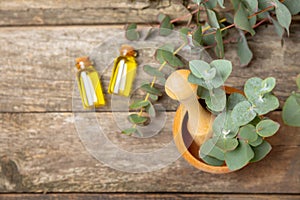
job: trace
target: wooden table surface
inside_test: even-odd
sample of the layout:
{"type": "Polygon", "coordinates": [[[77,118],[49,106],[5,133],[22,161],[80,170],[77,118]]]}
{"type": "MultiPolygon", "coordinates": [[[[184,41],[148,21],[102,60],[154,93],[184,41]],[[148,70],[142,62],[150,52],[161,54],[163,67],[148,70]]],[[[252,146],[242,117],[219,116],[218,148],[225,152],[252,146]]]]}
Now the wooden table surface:
{"type": "MultiPolygon", "coordinates": [[[[70,0],[66,2],[59,0],[26,0],[0,0],[0,7],[0,159],[0,200],[21,199],[82,199],[86,200],[119,198],[124,199],[188,199],[192,198],[203,199],[299,199],[300,187],[300,129],[289,127],[283,124],[281,118],[281,110],[283,103],[289,94],[296,89],[295,78],[300,72],[300,24],[296,22],[290,27],[290,37],[284,37],[283,46],[272,25],[260,27],[254,37],[248,41],[255,57],[248,68],[239,67],[234,44],[226,45],[226,58],[233,61],[233,73],[226,84],[241,88],[246,79],[253,76],[265,77],[272,76],[278,80],[274,93],[280,98],[281,108],[272,113],[269,117],[280,122],[281,126],[280,131],[269,140],[273,147],[271,153],[261,162],[252,164],[237,172],[224,175],[213,175],[195,169],[181,158],[162,169],[146,173],[131,173],[115,170],[95,159],[86,149],[79,138],[74,122],[74,116],[77,111],[72,106],[72,101],[74,82],[74,57],[86,55],[100,43],[113,34],[123,29],[123,25],[128,22],[149,23],[154,22],[159,12],[170,14],[173,18],[189,13],[181,1],[170,0],[152,1],[85,0],[85,1],[70,0]]],[[[167,120],[164,128],[158,136],[147,140],[128,137],[119,134],[119,130],[115,125],[109,104],[96,113],[97,118],[103,120],[103,129],[111,141],[129,151],[154,148],[160,142],[171,138],[172,120],[177,104],[166,97],[162,102],[167,112],[167,120]]],[[[107,89],[110,72],[102,74],[103,87],[107,89]]],[[[143,79],[146,75],[139,71],[138,79],[143,79]]],[[[110,156],[111,152],[104,152],[105,156],[110,156]]],[[[106,94],[108,103],[111,97],[106,94]]],[[[125,115],[124,111],[119,111],[121,115],[125,115]]]]}

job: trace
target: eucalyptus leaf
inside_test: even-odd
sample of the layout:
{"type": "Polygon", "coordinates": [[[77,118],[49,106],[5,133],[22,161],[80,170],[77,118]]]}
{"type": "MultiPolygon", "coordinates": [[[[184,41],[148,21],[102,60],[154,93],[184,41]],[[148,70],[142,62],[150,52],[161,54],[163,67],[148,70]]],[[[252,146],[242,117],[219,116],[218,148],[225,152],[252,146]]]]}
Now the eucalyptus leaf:
{"type": "Polygon", "coordinates": [[[258,5],[259,9],[263,10],[270,6],[272,6],[272,1],[270,0],[259,0],[258,3],[258,5]]]}
{"type": "Polygon", "coordinates": [[[133,128],[128,128],[123,130],[122,133],[126,135],[130,135],[134,134],[137,130],[138,129],[131,127],[133,128]]]}
{"type": "Polygon", "coordinates": [[[261,96],[260,91],[262,87],[262,79],[257,77],[253,77],[249,79],[248,79],[245,84],[244,89],[245,94],[247,98],[250,102],[255,102],[256,99],[260,96],[261,96]]]}
{"type": "Polygon", "coordinates": [[[141,87],[142,90],[148,93],[155,95],[160,96],[162,95],[161,91],[154,87],[150,87],[152,86],[149,84],[143,84],[141,87]]]}
{"type": "Polygon", "coordinates": [[[258,123],[256,127],[256,130],[257,134],[263,137],[269,137],[273,135],[279,130],[280,125],[279,123],[272,121],[274,120],[266,119],[268,120],[263,120],[258,123]]]}
{"type": "Polygon", "coordinates": [[[292,18],[289,9],[283,4],[277,0],[273,0],[275,4],[275,11],[277,19],[280,25],[284,27],[289,35],[289,27],[291,23],[292,18]]]}
{"type": "Polygon", "coordinates": [[[255,147],[252,148],[252,149],[254,152],[254,157],[249,161],[252,162],[256,162],[261,160],[270,152],[272,148],[270,144],[266,141],[264,140],[259,146],[255,147]]]}
{"type": "Polygon", "coordinates": [[[152,117],[155,117],[156,116],[156,112],[154,107],[150,101],[148,105],[146,108],[147,113],[152,117]]]}
{"type": "Polygon", "coordinates": [[[150,94],[149,96],[153,101],[157,101],[158,100],[158,96],[156,95],[150,94]]]}
{"type": "Polygon", "coordinates": [[[214,28],[218,28],[219,29],[220,27],[216,14],[213,10],[207,8],[206,11],[208,18],[208,22],[210,26],[214,28]]]}
{"type": "Polygon", "coordinates": [[[244,141],[239,141],[239,145],[238,146],[235,150],[231,151],[225,152],[225,161],[229,169],[233,171],[233,170],[237,170],[240,169],[248,164],[250,160],[254,157],[254,153],[251,147],[244,141]]]}
{"type": "Polygon", "coordinates": [[[253,102],[252,100],[252,104],[254,105],[254,109],[256,113],[260,115],[264,115],[278,108],[279,106],[279,102],[278,98],[273,95],[269,93],[268,93],[263,96],[264,97],[259,96],[256,100],[255,98],[253,102]]]}
{"type": "Polygon", "coordinates": [[[246,140],[247,143],[251,142],[255,142],[257,140],[258,136],[256,132],[255,126],[251,125],[252,124],[248,124],[240,128],[239,136],[243,139],[246,140]]]}
{"type": "Polygon", "coordinates": [[[237,28],[239,28],[248,32],[253,36],[255,33],[254,29],[252,28],[248,18],[247,12],[242,2],[240,2],[239,6],[234,16],[234,24],[235,24],[237,28]]]}
{"type": "Polygon", "coordinates": [[[225,152],[227,151],[231,151],[235,149],[238,145],[239,143],[237,139],[235,138],[218,138],[216,144],[217,146],[225,152]]]}
{"type": "Polygon", "coordinates": [[[246,101],[245,95],[244,97],[242,94],[238,93],[233,93],[228,97],[227,104],[227,108],[228,110],[232,110],[239,102],[246,101]]]}
{"type": "Polygon", "coordinates": [[[140,36],[138,32],[136,31],[137,27],[137,25],[135,24],[130,24],[126,27],[126,31],[125,35],[127,39],[132,41],[134,40],[138,40],[140,36]]]}
{"type": "Polygon", "coordinates": [[[217,57],[221,59],[224,58],[224,48],[222,34],[220,30],[221,29],[217,29],[215,36],[216,45],[215,50],[215,54],[216,52],[217,57]]]}
{"type": "Polygon", "coordinates": [[[169,52],[173,53],[174,51],[174,46],[170,44],[166,44],[162,46],[157,49],[155,55],[157,61],[162,64],[164,61],[165,63],[165,61],[162,54],[164,53],[162,52],[169,52]]]}
{"type": "Polygon", "coordinates": [[[241,66],[244,67],[248,65],[252,59],[253,58],[253,54],[248,45],[247,40],[243,32],[241,30],[240,33],[240,37],[238,41],[237,48],[237,52],[241,66]]]}
{"type": "Polygon", "coordinates": [[[202,79],[197,77],[192,73],[190,73],[188,77],[188,81],[191,83],[199,85],[202,87],[203,87],[207,89],[207,85],[204,79],[202,79]]]}
{"type": "Polygon", "coordinates": [[[165,14],[161,13],[159,14],[158,14],[157,18],[159,23],[161,23],[164,19],[166,16],[165,14]]]}
{"type": "Polygon", "coordinates": [[[257,140],[252,142],[249,142],[250,145],[254,147],[259,146],[263,141],[263,140],[258,134],[257,140]]]}
{"type": "MultiPolygon", "coordinates": [[[[209,139],[203,143],[200,148],[200,156],[207,156],[207,155],[218,159],[220,160],[224,160],[224,151],[217,146],[213,140],[214,139],[209,139]]],[[[204,157],[199,157],[202,158],[204,157]]]]}
{"type": "Polygon", "coordinates": [[[225,8],[224,4],[224,0],[218,0],[218,3],[221,8],[225,8]]]}
{"type": "Polygon", "coordinates": [[[185,27],[184,27],[179,30],[180,36],[185,43],[188,43],[188,38],[187,40],[188,34],[191,30],[189,28],[185,27]]]}
{"type": "Polygon", "coordinates": [[[217,0],[207,0],[209,1],[205,0],[204,3],[204,4],[206,7],[206,8],[210,9],[214,9],[215,8],[217,4],[217,0]]]}
{"type": "Polygon", "coordinates": [[[130,114],[128,118],[129,118],[129,121],[135,124],[142,124],[148,120],[148,118],[143,116],[139,116],[138,114],[130,114]]]}
{"type": "Polygon", "coordinates": [[[166,15],[164,19],[162,20],[160,25],[159,34],[163,36],[169,36],[167,35],[171,34],[172,30],[174,29],[174,25],[171,22],[171,21],[170,17],[166,15]]]}
{"type": "Polygon", "coordinates": [[[156,68],[152,67],[149,65],[144,65],[143,68],[144,71],[148,74],[152,76],[160,77],[164,77],[165,76],[164,73],[163,73],[156,68]]]}
{"type": "Polygon", "coordinates": [[[209,64],[207,62],[200,60],[193,60],[189,62],[189,67],[192,73],[192,74],[198,78],[203,78],[203,73],[211,68],[209,64]]]}
{"type": "Polygon", "coordinates": [[[255,118],[256,114],[253,109],[251,104],[247,101],[243,101],[239,103],[233,108],[231,115],[232,119],[232,121],[237,124],[235,125],[241,126],[245,125],[252,121],[255,118]]]}
{"type": "Polygon", "coordinates": [[[222,138],[232,138],[236,136],[238,132],[239,128],[235,123],[233,123],[231,116],[231,111],[225,111],[227,112],[222,112],[219,114],[217,116],[214,121],[213,126],[213,130],[214,134],[221,137],[222,138]]]}
{"type": "Polygon", "coordinates": [[[283,3],[289,10],[292,15],[295,15],[299,13],[300,11],[300,4],[299,0],[287,0],[283,1],[283,3]]]}
{"type": "Polygon", "coordinates": [[[202,0],[192,0],[193,2],[199,5],[200,5],[201,2],[202,4],[202,0]]]}
{"type": "Polygon", "coordinates": [[[220,166],[224,165],[224,161],[219,160],[213,157],[207,155],[203,155],[201,154],[199,155],[204,162],[212,166],[220,166]]]}
{"type": "Polygon", "coordinates": [[[290,126],[300,127],[300,94],[294,93],[290,96],[288,97],[283,107],[282,116],[284,123],[290,126]]]}
{"type": "Polygon", "coordinates": [[[150,102],[148,101],[143,100],[139,100],[137,101],[136,101],[129,106],[130,109],[138,109],[148,106],[150,102]]]}
{"type": "Polygon", "coordinates": [[[278,22],[278,21],[272,18],[271,19],[271,20],[274,26],[275,30],[275,31],[280,38],[282,38],[284,33],[284,29],[278,22]]]}
{"type": "Polygon", "coordinates": [[[172,53],[167,51],[163,51],[162,54],[163,59],[170,65],[173,67],[180,67],[184,66],[184,64],[177,56],[172,53]]]}
{"type": "Polygon", "coordinates": [[[205,101],[209,109],[211,109],[213,111],[218,112],[223,111],[226,105],[226,94],[224,90],[220,88],[215,88],[211,90],[209,90],[210,94],[210,98],[204,99],[207,101],[205,101]]]}
{"type": "Polygon", "coordinates": [[[274,88],[276,84],[276,79],[272,77],[270,77],[266,78],[266,79],[262,81],[262,89],[260,91],[261,94],[265,94],[271,92],[274,88]]]}
{"type": "Polygon", "coordinates": [[[203,44],[203,38],[202,27],[200,24],[194,32],[192,36],[193,41],[194,45],[199,46],[203,44]]]}
{"type": "Polygon", "coordinates": [[[222,59],[218,59],[211,62],[210,65],[211,67],[216,68],[217,72],[217,74],[213,80],[214,82],[214,87],[217,88],[223,85],[224,83],[227,79],[231,73],[232,71],[232,65],[230,61],[222,59]],[[215,83],[218,82],[218,84],[215,83]]]}
{"type": "Polygon", "coordinates": [[[251,13],[257,12],[258,10],[258,0],[242,0],[242,1],[246,6],[249,11],[251,11],[251,13]]]}

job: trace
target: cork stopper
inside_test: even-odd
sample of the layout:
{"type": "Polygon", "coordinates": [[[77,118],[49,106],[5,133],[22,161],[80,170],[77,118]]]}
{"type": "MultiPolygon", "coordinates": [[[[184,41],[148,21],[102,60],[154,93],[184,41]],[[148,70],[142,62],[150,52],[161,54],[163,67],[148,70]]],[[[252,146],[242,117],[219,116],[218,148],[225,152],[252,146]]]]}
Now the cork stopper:
{"type": "Polygon", "coordinates": [[[79,71],[81,68],[81,64],[79,63],[83,63],[85,67],[91,66],[92,64],[92,63],[89,58],[90,57],[85,56],[87,57],[80,57],[75,59],[76,61],[76,67],[79,71]]]}
{"type": "Polygon", "coordinates": [[[122,45],[120,49],[120,55],[125,56],[134,56],[134,58],[137,54],[137,53],[132,46],[126,45],[122,45]]]}

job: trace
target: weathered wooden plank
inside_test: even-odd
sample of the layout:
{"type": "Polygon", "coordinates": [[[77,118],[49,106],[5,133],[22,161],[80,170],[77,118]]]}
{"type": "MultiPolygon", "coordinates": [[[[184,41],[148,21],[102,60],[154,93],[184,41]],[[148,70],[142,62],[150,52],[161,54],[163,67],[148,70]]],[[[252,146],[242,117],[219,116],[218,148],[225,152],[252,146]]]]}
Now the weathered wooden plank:
{"type": "Polygon", "coordinates": [[[55,25],[86,24],[102,24],[139,23],[150,23],[157,22],[157,15],[160,13],[164,13],[169,15],[173,18],[188,14],[186,7],[182,4],[182,0],[128,0],[124,1],[114,0],[88,0],[79,2],[75,0],[61,1],[48,1],[44,0],[40,1],[29,0],[25,1],[19,0],[2,0],[0,3],[0,26],[32,25],[55,25]]]}
{"type": "MultiPolygon", "coordinates": [[[[92,157],[84,147],[79,138],[76,129],[80,131],[76,119],[82,121],[86,120],[70,113],[0,113],[1,134],[0,147],[0,162],[1,166],[0,175],[0,192],[20,191],[29,192],[168,192],[231,193],[300,193],[299,183],[300,177],[298,156],[300,152],[299,144],[300,142],[299,129],[282,126],[279,132],[269,140],[273,147],[271,153],[261,162],[249,165],[244,169],[234,173],[223,175],[214,175],[202,172],[193,168],[181,158],[159,170],[146,173],[131,173],[111,169],[108,164],[103,164],[92,157]]],[[[162,148],[172,139],[171,132],[173,112],[168,112],[165,126],[160,134],[147,139],[138,139],[120,135],[111,113],[97,113],[96,116],[106,135],[112,143],[129,152],[149,152],[162,148]]],[[[94,156],[101,151],[101,158],[108,158],[112,160],[117,156],[114,151],[103,151],[100,147],[99,152],[93,151],[94,156]]],[[[121,166],[128,166],[135,167],[141,164],[133,164],[124,156],[115,162],[121,166]]],[[[78,134],[82,137],[92,136],[89,127],[93,127],[91,121],[87,121],[91,124],[83,128],[86,132],[78,134]]],[[[280,112],[276,112],[269,117],[280,122],[280,112]]],[[[155,155],[155,160],[166,159],[165,154],[161,153],[155,155]]],[[[93,113],[88,113],[85,118],[94,118],[93,113]]],[[[97,137],[93,138],[95,144],[101,143],[97,137]]],[[[154,157],[144,157],[149,161],[154,157]]],[[[123,112],[117,115],[124,115],[123,112]]]]}
{"type": "MultiPolygon", "coordinates": [[[[75,57],[90,54],[101,42],[110,41],[126,42],[121,31],[122,27],[118,26],[100,27],[90,26],[76,27],[51,27],[29,28],[2,28],[0,31],[1,54],[0,63],[0,96],[0,112],[34,112],[57,111],[72,111],[81,109],[80,103],[72,107],[73,88],[75,87],[73,66],[75,57]],[[112,39],[108,39],[111,35],[112,39]]],[[[281,104],[291,92],[297,88],[294,81],[296,76],[300,71],[299,49],[300,40],[298,36],[300,33],[300,24],[296,24],[291,27],[291,33],[289,38],[284,38],[285,44],[282,48],[279,38],[275,34],[272,26],[260,28],[256,36],[250,39],[249,43],[255,57],[251,64],[248,68],[239,68],[234,44],[227,45],[227,49],[226,58],[232,60],[234,65],[234,69],[232,75],[226,84],[239,88],[241,88],[246,79],[253,76],[265,77],[270,76],[274,76],[277,80],[278,85],[275,89],[275,94],[279,96],[281,104]]],[[[106,66],[99,65],[95,67],[102,73],[103,88],[107,88],[110,75],[111,68],[105,69],[106,66]]],[[[166,97],[161,102],[167,110],[173,110],[178,106],[175,102],[166,97]]],[[[137,82],[149,78],[139,67],[138,72],[137,82]]],[[[99,110],[106,111],[110,110],[111,102],[111,96],[106,94],[108,105],[99,110]]],[[[118,54],[116,48],[114,54],[118,54]]]]}
{"type": "Polygon", "coordinates": [[[132,200],[141,199],[152,200],[156,199],[165,200],[169,200],[174,199],[178,200],[183,199],[193,199],[208,200],[212,199],[225,200],[250,200],[254,199],[263,200],[270,200],[268,199],[277,200],[282,200],[299,199],[300,197],[299,195],[279,195],[269,194],[265,195],[257,194],[191,194],[179,193],[171,194],[173,193],[167,194],[158,194],[136,193],[119,193],[103,194],[98,194],[10,194],[0,195],[0,200],[72,200],[100,200],[98,199],[104,200],[113,199],[132,200]]]}

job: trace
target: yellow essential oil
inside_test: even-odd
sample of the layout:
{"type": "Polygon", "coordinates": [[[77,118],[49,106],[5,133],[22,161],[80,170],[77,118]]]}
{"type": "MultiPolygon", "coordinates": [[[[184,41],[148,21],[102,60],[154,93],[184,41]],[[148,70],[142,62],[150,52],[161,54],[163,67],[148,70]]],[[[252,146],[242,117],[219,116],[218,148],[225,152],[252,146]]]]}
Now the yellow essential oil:
{"type": "Polygon", "coordinates": [[[83,106],[85,109],[97,107],[104,105],[105,105],[105,101],[101,84],[98,72],[96,71],[88,57],[82,57],[76,59],[77,74],[76,74],[78,85],[83,106]]]}
{"type": "Polygon", "coordinates": [[[123,45],[120,49],[120,56],[114,60],[114,64],[110,81],[108,91],[108,93],[113,94],[121,95],[126,97],[130,95],[131,89],[136,75],[137,63],[135,59],[135,58],[137,54],[133,47],[127,45],[123,45]]]}

